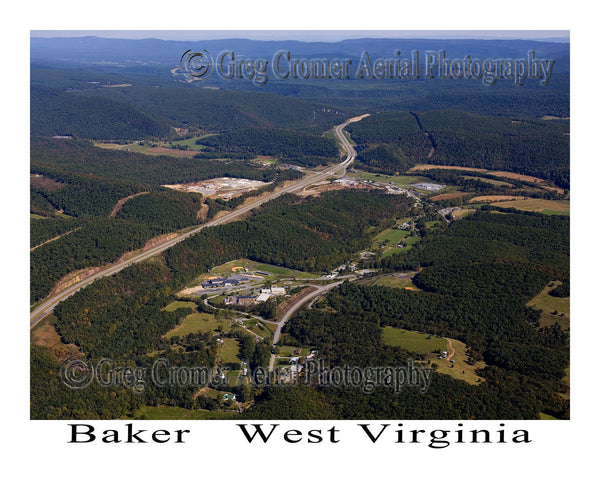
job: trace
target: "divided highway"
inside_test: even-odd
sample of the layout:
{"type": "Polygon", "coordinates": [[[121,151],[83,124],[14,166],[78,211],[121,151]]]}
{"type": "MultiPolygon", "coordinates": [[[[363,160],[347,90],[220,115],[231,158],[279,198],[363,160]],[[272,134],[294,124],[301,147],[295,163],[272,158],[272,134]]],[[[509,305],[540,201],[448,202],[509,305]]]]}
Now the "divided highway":
{"type": "Polygon", "coordinates": [[[272,193],[264,197],[253,201],[219,218],[197,227],[157,246],[134,256],[127,260],[106,268],[99,272],[46,299],[30,313],[30,328],[34,327],[39,321],[52,312],[56,305],[86,286],[103,277],[112,275],[133,264],[147,259],[162,252],[193,235],[206,228],[231,222],[253,209],[284,194],[300,190],[312,184],[323,180],[332,175],[340,173],[345,174],[347,167],[355,160],[356,152],[344,134],[343,130],[349,123],[361,120],[365,115],[352,118],[340,125],[334,127],[334,132],[345,151],[346,157],[343,162],[319,172],[309,174],[304,178],[278,191],[272,193]]]}

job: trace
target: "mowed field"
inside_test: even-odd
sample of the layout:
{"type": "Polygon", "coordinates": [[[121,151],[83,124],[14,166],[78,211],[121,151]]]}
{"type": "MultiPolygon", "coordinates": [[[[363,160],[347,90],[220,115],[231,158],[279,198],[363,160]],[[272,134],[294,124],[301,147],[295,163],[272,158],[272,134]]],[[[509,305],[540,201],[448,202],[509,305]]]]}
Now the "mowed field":
{"type": "Polygon", "coordinates": [[[391,288],[405,289],[417,291],[419,290],[412,282],[411,278],[400,277],[396,275],[387,275],[389,276],[378,277],[372,285],[385,286],[391,288]]]}
{"type": "Polygon", "coordinates": [[[530,307],[542,311],[540,322],[540,326],[550,326],[557,322],[561,328],[565,330],[569,329],[570,325],[570,297],[563,298],[555,297],[548,294],[553,289],[562,282],[556,281],[552,287],[547,285],[542,291],[526,305],[530,307]]]}
{"type": "Polygon", "coordinates": [[[538,212],[551,215],[570,215],[570,202],[567,200],[550,200],[529,198],[531,199],[516,200],[501,202],[495,202],[490,204],[493,206],[497,206],[507,208],[515,208],[521,210],[538,212]]]}
{"type": "Polygon", "coordinates": [[[348,173],[347,176],[357,178],[363,180],[369,180],[380,183],[391,183],[400,186],[408,186],[414,183],[431,181],[425,177],[412,176],[406,175],[389,175],[372,173],[360,170],[348,173]]]}
{"type": "Polygon", "coordinates": [[[437,373],[445,374],[473,385],[481,383],[484,379],[476,374],[476,370],[482,369],[487,365],[482,360],[472,365],[466,362],[469,358],[467,345],[455,339],[449,339],[438,337],[424,333],[409,331],[392,327],[383,327],[382,332],[383,341],[387,345],[400,347],[409,352],[424,355],[426,363],[435,365],[437,373]],[[440,359],[438,354],[439,350],[448,352],[448,357],[440,359]]]}
{"type": "Polygon", "coordinates": [[[220,361],[224,364],[229,363],[238,363],[240,360],[238,356],[239,352],[239,345],[237,340],[233,338],[222,338],[221,346],[219,349],[219,357],[220,361]]]}
{"type": "MultiPolygon", "coordinates": [[[[220,326],[224,332],[225,331],[229,330],[229,322],[226,320],[216,318],[213,314],[195,312],[185,317],[181,324],[165,334],[165,338],[169,339],[174,336],[178,336],[182,337],[191,333],[211,333],[216,331],[220,326]]],[[[188,304],[192,302],[184,302],[188,304]]]]}
{"type": "Polygon", "coordinates": [[[383,231],[376,236],[371,247],[374,250],[378,250],[382,251],[382,255],[384,258],[393,254],[405,251],[420,240],[420,237],[416,236],[409,236],[409,232],[407,231],[395,228],[391,228],[383,231]],[[402,248],[396,247],[400,243],[406,246],[402,248]]]}
{"type": "Polygon", "coordinates": [[[304,272],[290,269],[284,267],[256,262],[248,259],[238,259],[212,268],[210,272],[212,276],[229,276],[235,273],[245,273],[244,270],[248,268],[250,274],[260,273],[267,274],[266,280],[273,280],[267,276],[280,277],[313,278],[322,275],[319,273],[304,272]]]}
{"type": "Polygon", "coordinates": [[[483,196],[477,196],[470,199],[468,203],[479,203],[483,202],[487,203],[498,202],[506,202],[510,201],[523,200],[527,198],[522,196],[502,195],[485,195],[483,196]]]}
{"type": "Polygon", "coordinates": [[[409,331],[393,327],[384,327],[382,333],[384,343],[387,345],[400,347],[409,352],[423,354],[433,353],[439,350],[445,351],[447,347],[447,343],[445,339],[431,335],[417,332],[409,331]]]}
{"type": "Polygon", "coordinates": [[[494,176],[536,183],[546,183],[543,179],[536,177],[514,173],[513,172],[489,170],[480,168],[465,167],[427,164],[417,164],[408,171],[409,173],[434,169],[453,170],[472,172],[479,172],[494,176]]]}

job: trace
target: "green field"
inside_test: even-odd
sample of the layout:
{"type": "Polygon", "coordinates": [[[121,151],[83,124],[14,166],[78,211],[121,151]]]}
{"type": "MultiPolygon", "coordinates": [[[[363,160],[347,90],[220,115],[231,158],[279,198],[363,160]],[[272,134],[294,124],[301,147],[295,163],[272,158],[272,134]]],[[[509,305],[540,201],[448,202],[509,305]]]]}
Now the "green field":
{"type": "Polygon", "coordinates": [[[372,249],[376,251],[378,250],[382,252],[383,257],[406,251],[413,245],[419,241],[420,237],[416,236],[409,236],[409,232],[407,231],[395,228],[391,228],[381,232],[375,238],[372,245],[372,249]],[[402,243],[406,246],[402,248],[395,247],[398,243],[402,243]],[[381,249],[380,242],[386,243],[381,249]]]}
{"type": "Polygon", "coordinates": [[[303,347],[287,346],[283,345],[279,347],[279,352],[277,355],[280,357],[288,357],[305,356],[309,355],[312,348],[307,347],[303,347]],[[299,348],[300,348],[300,354],[293,353],[299,348]]]}
{"type": "Polygon", "coordinates": [[[260,322],[255,320],[244,321],[244,326],[249,330],[260,336],[264,338],[271,338],[274,331],[276,327],[272,324],[260,322]]]}
{"type": "Polygon", "coordinates": [[[256,262],[248,259],[238,259],[215,267],[211,269],[211,274],[218,276],[229,276],[235,273],[244,273],[244,269],[248,269],[250,274],[259,271],[270,275],[264,277],[267,280],[273,280],[279,277],[313,278],[322,275],[319,273],[304,272],[273,265],[256,262]]]}
{"type": "Polygon", "coordinates": [[[466,209],[462,208],[463,209],[454,210],[452,213],[452,217],[457,220],[461,219],[470,214],[475,213],[476,209],[470,208],[466,209]]]}
{"type": "Polygon", "coordinates": [[[191,150],[202,150],[206,148],[205,146],[195,144],[195,142],[199,139],[205,138],[213,135],[211,134],[208,135],[198,136],[183,140],[179,140],[175,141],[172,142],[173,145],[182,145],[186,146],[191,150]]]}
{"type": "MultiPolygon", "coordinates": [[[[174,336],[184,336],[191,333],[205,333],[214,332],[219,326],[225,331],[229,330],[229,322],[226,320],[217,319],[214,314],[206,313],[200,313],[196,312],[187,316],[180,325],[168,332],[164,337],[168,339],[174,336]]],[[[181,302],[184,303],[193,303],[191,302],[181,302]]]]}
{"type": "Polygon", "coordinates": [[[476,370],[484,368],[486,364],[482,361],[472,365],[468,363],[467,347],[464,343],[454,339],[450,339],[452,345],[444,338],[418,332],[409,331],[392,327],[383,327],[382,332],[383,341],[387,345],[400,347],[411,353],[424,355],[427,364],[434,364],[437,373],[445,374],[474,385],[479,384],[483,379],[476,374],[476,370]],[[449,356],[453,348],[455,352],[450,362],[450,358],[439,358],[438,351],[447,351],[449,356]]]}
{"type": "Polygon", "coordinates": [[[392,327],[384,327],[382,332],[383,340],[386,345],[401,347],[409,352],[421,354],[425,354],[435,352],[439,350],[446,350],[447,343],[445,339],[431,335],[422,333],[409,331],[392,327]]]}
{"type": "Polygon", "coordinates": [[[569,329],[570,323],[570,298],[560,298],[549,295],[549,292],[558,285],[562,283],[556,280],[553,287],[545,286],[543,290],[526,305],[541,311],[540,326],[550,326],[557,322],[563,330],[569,329]]]}
{"type": "Polygon", "coordinates": [[[544,214],[553,215],[570,215],[570,200],[553,200],[528,198],[523,200],[514,200],[491,203],[492,206],[498,206],[504,208],[515,208],[520,210],[540,212],[544,214]]]}
{"type": "Polygon", "coordinates": [[[239,352],[239,345],[237,340],[233,338],[222,338],[223,342],[219,350],[219,356],[222,363],[232,363],[241,362],[238,356],[239,352]]]}
{"type": "Polygon", "coordinates": [[[409,186],[412,184],[431,180],[424,177],[405,175],[389,175],[372,173],[359,170],[348,173],[348,176],[365,180],[369,180],[380,183],[392,183],[398,186],[409,186]]]}
{"type": "Polygon", "coordinates": [[[182,301],[175,301],[165,307],[164,310],[169,312],[174,311],[180,308],[191,308],[196,311],[196,305],[194,302],[182,301]]]}
{"type": "Polygon", "coordinates": [[[374,285],[383,286],[402,289],[408,288],[414,290],[418,290],[413,283],[411,279],[407,278],[399,278],[393,275],[379,277],[374,283],[374,285]]]}

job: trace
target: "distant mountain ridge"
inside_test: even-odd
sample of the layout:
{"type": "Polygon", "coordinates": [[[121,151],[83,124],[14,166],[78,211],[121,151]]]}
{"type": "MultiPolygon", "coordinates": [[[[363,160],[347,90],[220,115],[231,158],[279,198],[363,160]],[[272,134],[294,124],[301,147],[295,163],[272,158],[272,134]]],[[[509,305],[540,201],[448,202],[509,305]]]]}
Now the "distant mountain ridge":
{"type": "Polygon", "coordinates": [[[468,55],[484,58],[523,58],[529,50],[534,50],[540,56],[551,57],[557,61],[556,72],[569,72],[569,43],[527,40],[507,40],[501,39],[485,40],[472,38],[462,39],[402,39],[380,38],[349,39],[336,42],[305,42],[294,40],[269,41],[240,39],[241,38],[192,41],[181,41],[150,39],[138,40],[105,38],[89,36],[68,38],[64,37],[46,38],[32,37],[30,41],[31,62],[42,65],[78,63],[83,64],[103,62],[105,67],[109,67],[111,62],[121,62],[163,64],[176,66],[183,52],[190,49],[199,51],[205,49],[214,55],[224,50],[232,50],[241,55],[270,57],[280,50],[290,51],[296,56],[345,57],[357,60],[364,50],[375,56],[393,56],[396,49],[407,53],[413,50],[425,51],[429,50],[438,51],[444,49],[449,57],[458,57],[468,55]]]}

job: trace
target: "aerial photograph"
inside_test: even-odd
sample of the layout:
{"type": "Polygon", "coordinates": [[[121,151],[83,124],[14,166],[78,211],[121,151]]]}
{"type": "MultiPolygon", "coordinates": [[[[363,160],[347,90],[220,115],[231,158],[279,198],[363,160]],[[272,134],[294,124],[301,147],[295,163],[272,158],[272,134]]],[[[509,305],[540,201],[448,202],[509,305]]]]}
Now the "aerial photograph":
{"type": "Polygon", "coordinates": [[[439,31],[131,30],[30,30],[30,272],[29,415],[32,420],[127,420],[143,428],[144,420],[229,421],[246,424],[266,420],[554,420],[570,420],[570,199],[570,32],[566,30],[439,31]]]}

